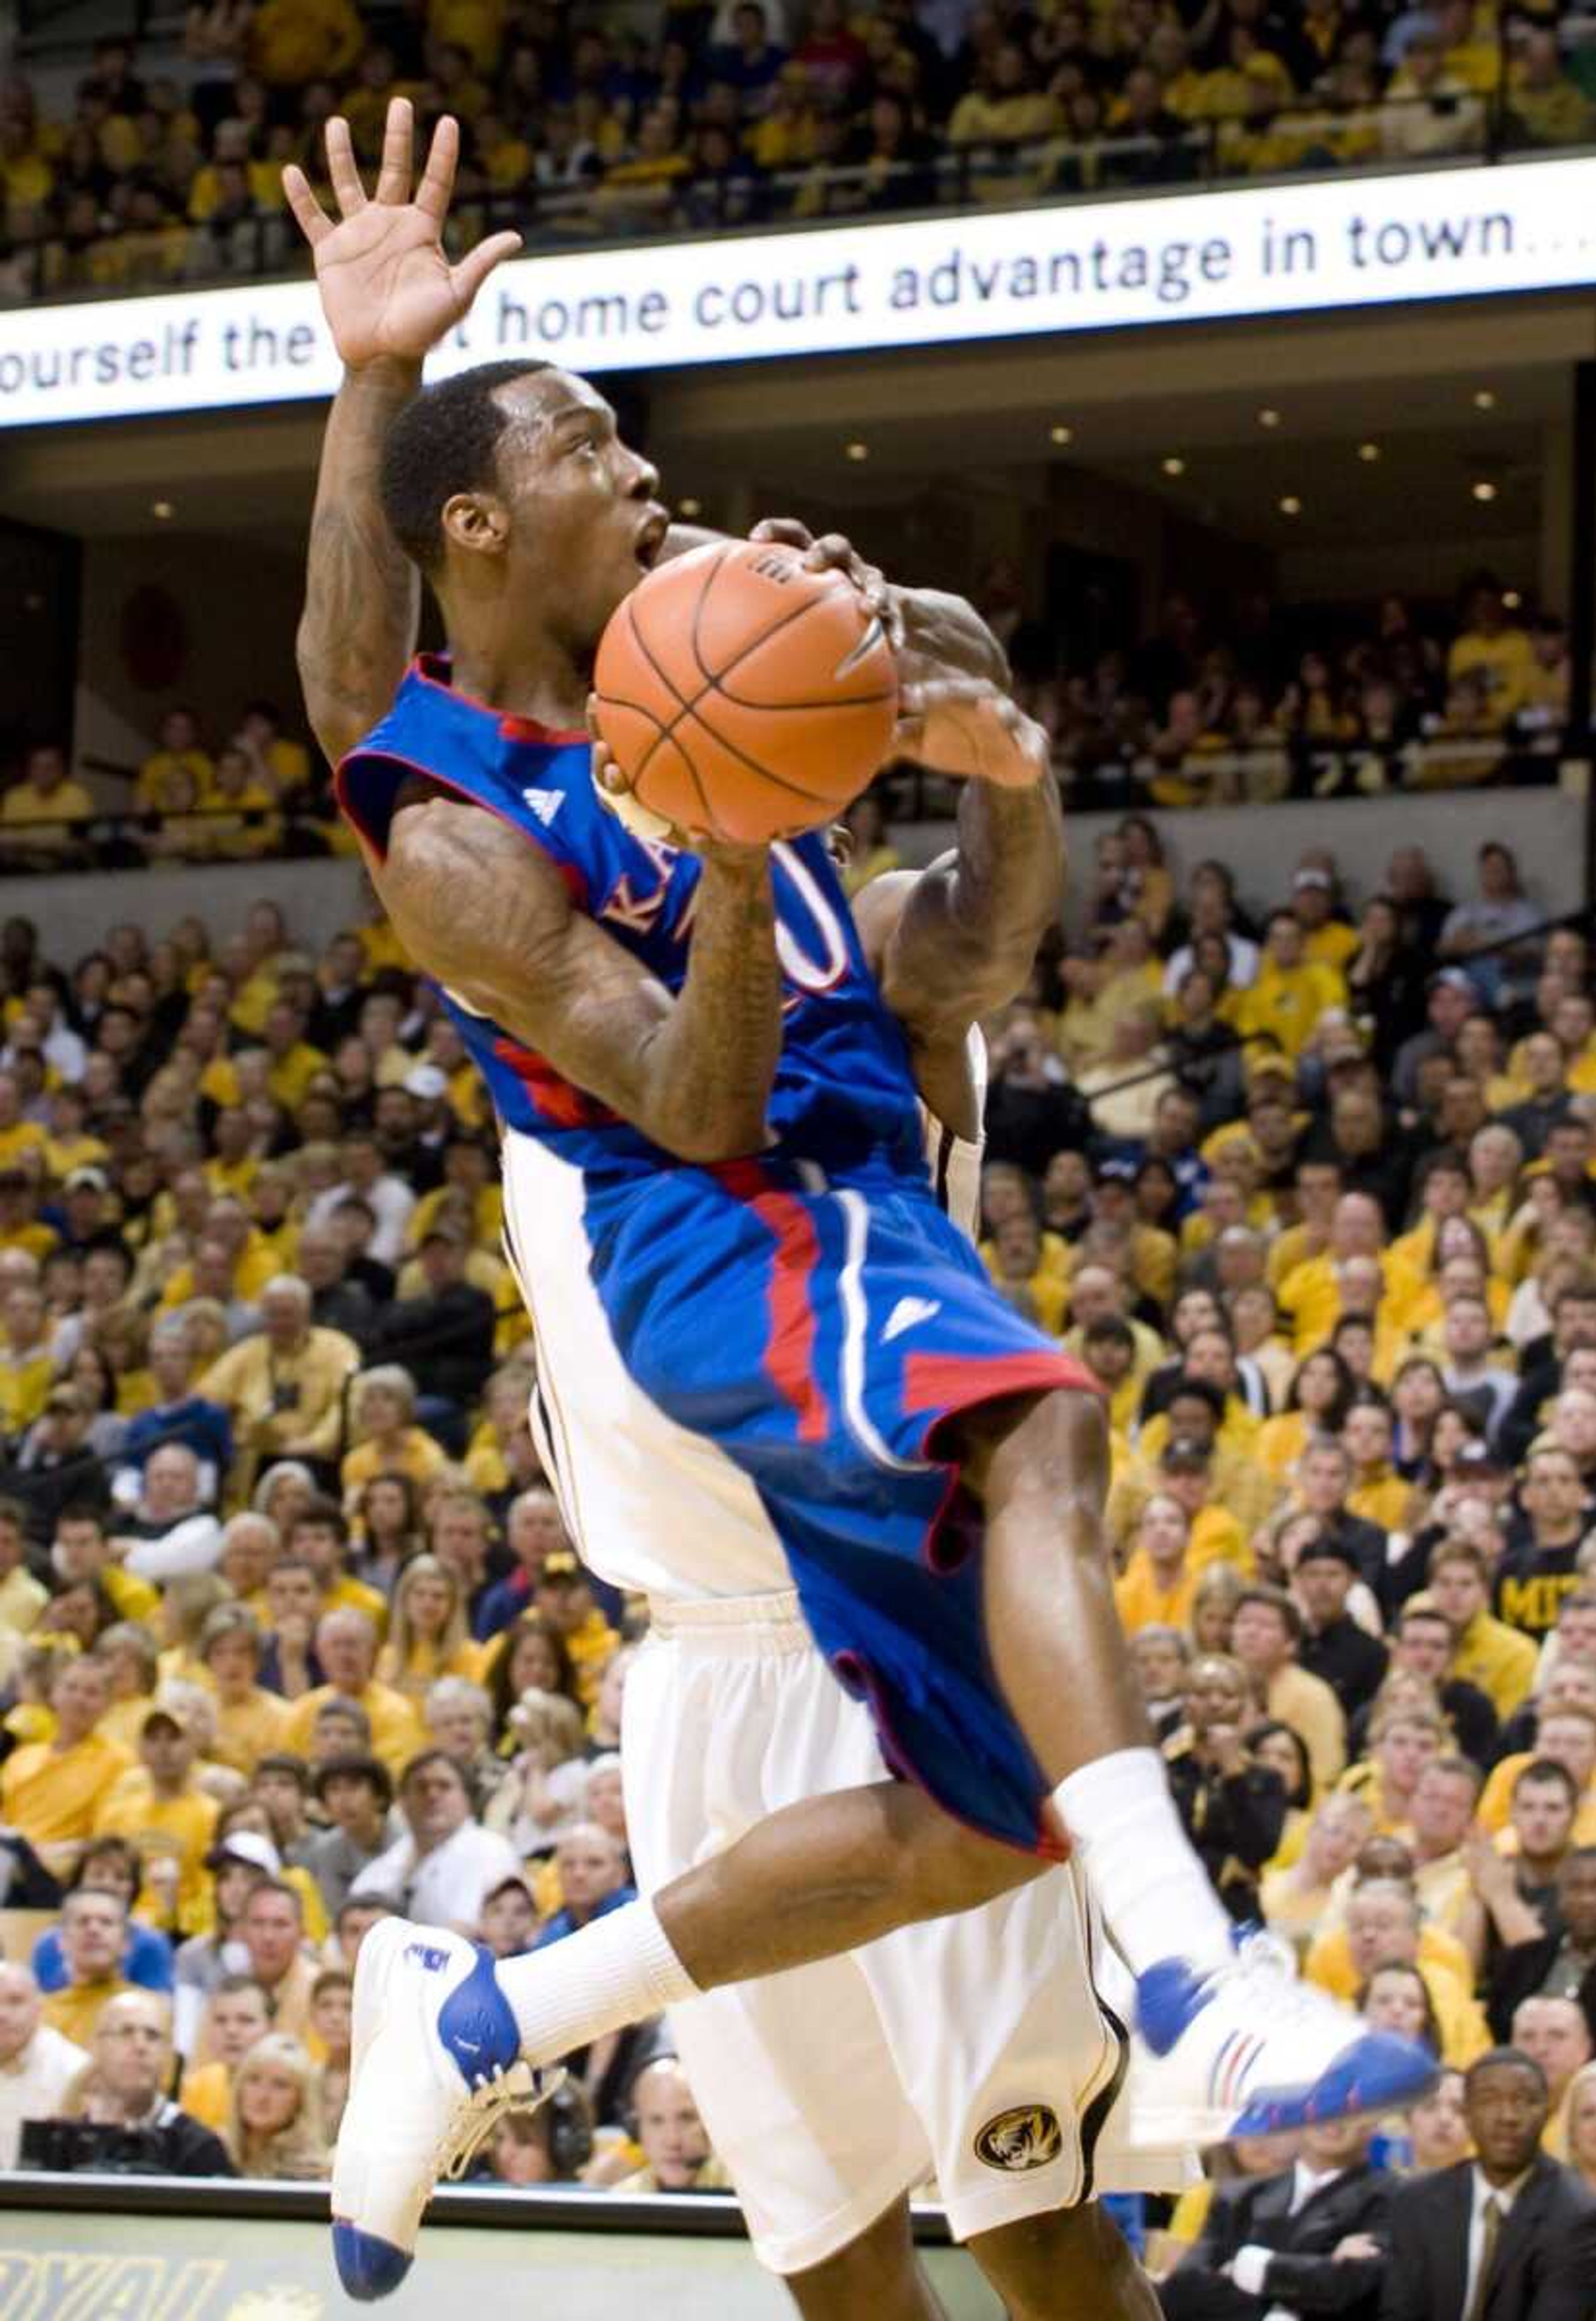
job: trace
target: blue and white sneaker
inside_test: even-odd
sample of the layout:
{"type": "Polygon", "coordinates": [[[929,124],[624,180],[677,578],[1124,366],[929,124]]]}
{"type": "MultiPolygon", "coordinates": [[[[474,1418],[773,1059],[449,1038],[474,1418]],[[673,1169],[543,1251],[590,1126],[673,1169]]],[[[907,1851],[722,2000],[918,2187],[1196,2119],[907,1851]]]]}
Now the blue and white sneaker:
{"type": "Polygon", "coordinates": [[[1286,1947],[1266,1935],[1242,1943],[1237,1959],[1206,1970],[1178,1957],[1161,1961],[1138,1978],[1137,2028],[1151,2056],[1136,2111],[1136,2135],[1207,2144],[1235,2135],[1264,2136],[1345,2117],[1402,2109],[1427,2093],[1440,2074],[1436,2060],[1418,2044],[1388,2032],[1372,2031],[1325,1993],[1295,1980],[1294,1961],[1286,1947]]]}
{"type": "Polygon", "coordinates": [[[497,1981],[491,1953],[452,1933],[386,1918],[370,1929],[360,1949],[354,1983],[350,2088],[334,2156],[332,2180],[334,2255],[342,2286],[351,2298],[371,2302],[396,2290],[409,2270],[423,2212],[437,2180],[459,2175],[510,2109],[537,2107],[565,2077],[559,2069],[536,2071],[521,2060],[515,2019],[497,1981]]]}

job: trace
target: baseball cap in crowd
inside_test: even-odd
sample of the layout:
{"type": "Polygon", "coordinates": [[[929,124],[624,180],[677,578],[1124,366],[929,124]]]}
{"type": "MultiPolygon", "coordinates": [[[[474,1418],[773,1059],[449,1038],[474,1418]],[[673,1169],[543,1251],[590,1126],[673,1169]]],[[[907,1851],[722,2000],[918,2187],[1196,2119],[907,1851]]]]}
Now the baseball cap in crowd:
{"type": "Polygon", "coordinates": [[[1171,1439],[1160,1454],[1159,1464],[1166,1470],[1206,1468],[1211,1464],[1212,1455],[1210,1448],[1197,1437],[1181,1436],[1171,1439]]]}
{"type": "Polygon", "coordinates": [[[141,1734],[157,1721],[165,1721],[179,1733],[189,1734],[193,1729],[192,1718],[187,1708],[156,1698],[150,1702],[140,1717],[138,1729],[141,1734]]]}
{"type": "Polygon", "coordinates": [[[1432,991],[1438,988],[1449,988],[1473,996],[1475,989],[1474,982],[1464,969],[1454,966],[1441,969],[1431,978],[1427,988],[1432,991]]]}
{"type": "Polygon", "coordinates": [[[102,1194],[107,1194],[110,1188],[109,1179],[104,1170],[96,1166],[85,1165],[70,1170],[64,1180],[64,1189],[68,1193],[80,1189],[91,1189],[102,1194]]]}
{"type": "Polygon", "coordinates": [[[1462,1444],[1455,1455],[1453,1468],[1455,1476],[1500,1475],[1510,1471],[1508,1462],[1485,1442],[1473,1441],[1462,1444]]]}
{"type": "Polygon", "coordinates": [[[421,1240],[424,1249],[427,1243],[437,1241],[461,1247],[468,1245],[468,1236],[462,1228],[451,1219],[445,1216],[438,1216],[427,1228],[421,1240]]]}
{"type": "Polygon", "coordinates": [[[416,1065],[408,1071],[402,1084],[406,1092],[420,1101],[429,1103],[437,1101],[447,1094],[448,1081],[444,1073],[435,1065],[424,1062],[416,1065]]]}
{"type": "Polygon", "coordinates": [[[1297,1569],[1310,1562],[1333,1561],[1342,1564],[1356,1574],[1362,1568],[1356,1554],[1347,1543],[1328,1533],[1317,1537],[1303,1548],[1297,1560],[1297,1569]]]}
{"type": "Polygon", "coordinates": [[[227,1862],[241,1862],[257,1869],[272,1877],[279,1876],[282,1865],[278,1849],[269,1838],[256,1832],[241,1830],[231,1834],[212,1848],[205,1857],[205,1866],[213,1870],[218,1870],[227,1862]]]}
{"type": "Polygon", "coordinates": [[[539,1575],[540,1584],[553,1580],[576,1582],[583,1577],[582,1568],[577,1556],[568,1550],[554,1550],[544,1558],[539,1575]]]}
{"type": "Polygon", "coordinates": [[[1333,882],[1328,873],[1319,868],[1310,866],[1300,869],[1294,874],[1292,884],[1294,888],[1310,887],[1331,891],[1333,882]]]}

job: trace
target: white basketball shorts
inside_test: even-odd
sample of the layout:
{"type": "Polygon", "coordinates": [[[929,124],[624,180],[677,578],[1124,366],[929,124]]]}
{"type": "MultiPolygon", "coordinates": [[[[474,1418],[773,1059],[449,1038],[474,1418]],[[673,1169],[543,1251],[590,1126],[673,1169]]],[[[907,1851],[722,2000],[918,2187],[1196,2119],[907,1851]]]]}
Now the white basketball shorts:
{"type": "MultiPolygon", "coordinates": [[[[906,2191],[934,2178],[959,2239],[1110,2190],[1176,2189],[1192,2173],[1189,2154],[1130,2148],[1125,2085],[1129,2042],[1113,1997],[1127,1989],[1073,1870],[1063,1867],[980,1909],[901,1930],[853,1954],[711,1992],[671,2012],[671,2030],[715,2149],[734,2178],[758,2258],[778,2274],[804,2271],[842,2251],[906,2191]]],[[[651,1894],[781,1807],[888,1777],[867,1710],[844,1692],[816,1652],[792,1593],[654,1606],[654,1630],[630,1673],[625,1698],[623,1754],[629,1830],[640,1890],[651,1894]]]]}

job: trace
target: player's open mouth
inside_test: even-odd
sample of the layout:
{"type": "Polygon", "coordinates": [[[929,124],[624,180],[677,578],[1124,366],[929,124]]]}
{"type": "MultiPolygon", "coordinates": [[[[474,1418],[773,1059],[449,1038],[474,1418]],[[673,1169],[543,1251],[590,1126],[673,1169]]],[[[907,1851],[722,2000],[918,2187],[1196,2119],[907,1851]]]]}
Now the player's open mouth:
{"type": "Polygon", "coordinates": [[[648,518],[638,534],[634,546],[634,554],[639,564],[645,571],[652,569],[658,560],[669,529],[669,517],[661,511],[648,518]]]}

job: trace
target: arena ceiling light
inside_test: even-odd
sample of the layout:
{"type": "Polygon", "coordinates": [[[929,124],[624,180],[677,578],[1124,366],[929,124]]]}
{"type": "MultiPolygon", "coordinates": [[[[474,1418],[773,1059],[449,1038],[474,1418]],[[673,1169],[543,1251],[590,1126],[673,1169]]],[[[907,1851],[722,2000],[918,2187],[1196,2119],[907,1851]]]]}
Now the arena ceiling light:
{"type": "Polygon", "coordinates": [[[678,512],[682,517],[690,519],[698,517],[702,512],[702,504],[697,497],[688,496],[679,500],[678,504],[678,512]]]}
{"type": "Polygon", "coordinates": [[[1494,501],[1498,496],[1498,486],[1490,480],[1482,479],[1474,482],[1471,487],[1472,496],[1478,503],[1488,503],[1494,501]]]}
{"type": "Polygon", "coordinates": [[[1186,472],[1186,463],[1184,459],[1177,455],[1168,455],[1161,462],[1163,473],[1167,477],[1179,478],[1186,472]]]}
{"type": "Polygon", "coordinates": [[[1294,518],[1302,513],[1302,503],[1300,497],[1292,493],[1281,496],[1278,504],[1280,512],[1285,516],[1294,518]]]}
{"type": "Polygon", "coordinates": [[[1258,425],[1266,430],[1273,430],[1279,427],[1281,423],[1281,414],[1278,409],[1272,406],[1265,406],[1259,409],[1256,414],[1258,425]]]}
{"type": "Polygon", "coordinates": [[[1382,447],[1374,441],[1365,441],[1358,446],[1357,458],[1365,464],[1376,463],[1382,457],[1382,447]]]}
{"type": "Polygon", "coordinates": [[[862,440],[854,440],[848,442],[844,447],[845,456],[851,462],[859,463],[867,460],[870,455],[868,444],[862,440]]]}
{"type": "Polygon", "coordinates": [[[1510,611],[1518,611],[1522,605],[1522,596],[1518,589],[1508,589],[1503,592],[1502,602],[1505,608],[1510,611]]]}
{"type": "Polygon", "coordinates": [[[1482,412],[1488,412],[1495,409],[1497,403],[1497,396],[1494,391],[1488,388],[1482,388],[1474,392],[1473,398],[1474,407],[1482,412]]]}
{"type": "Polygon", "coordinates": [[[1055,446],[1063,447],[1071,443],[1073,439],[1073,429],[1067,424],[1057,423],[1050,428],[1050,440],[1055,446]]]}
{"type": "Polygon", "coordinates": [[[175,514],[175,506],[169,500],[159,498],[150,503],[150,514],[159,521],[170,521],[175,514]]]}

